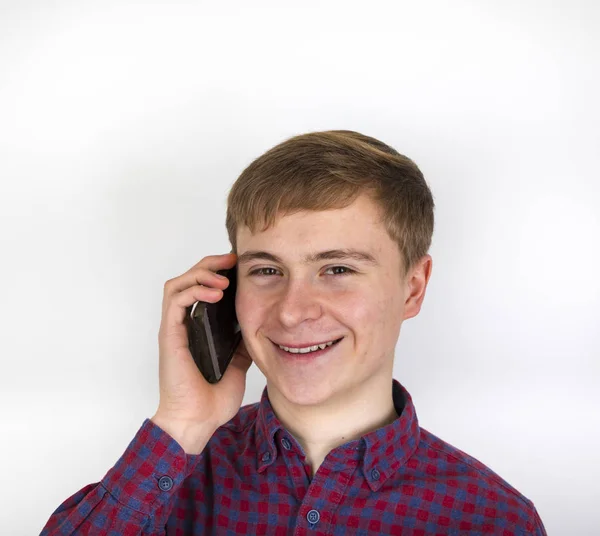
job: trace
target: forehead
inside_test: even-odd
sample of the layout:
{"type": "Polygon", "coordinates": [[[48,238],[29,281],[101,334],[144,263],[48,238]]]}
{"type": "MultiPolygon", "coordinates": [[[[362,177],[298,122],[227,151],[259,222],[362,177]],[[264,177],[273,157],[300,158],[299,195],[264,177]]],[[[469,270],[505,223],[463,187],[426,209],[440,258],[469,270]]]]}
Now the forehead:
{"type": "Polygon", "coordinates": [[[395,243],[391,239],[381,221],[381,214],[378,206],[370,199],[362,195],[346,208],[317,211],[304,211],[279,217],[269,229],[252,234],[247,226],[239,226],[237,233],[237,247],[238,253],[259,247],[270,250],[287,251],[297,250],[303,252],[339,248],[361,247],[374,253],[395,243]]]}

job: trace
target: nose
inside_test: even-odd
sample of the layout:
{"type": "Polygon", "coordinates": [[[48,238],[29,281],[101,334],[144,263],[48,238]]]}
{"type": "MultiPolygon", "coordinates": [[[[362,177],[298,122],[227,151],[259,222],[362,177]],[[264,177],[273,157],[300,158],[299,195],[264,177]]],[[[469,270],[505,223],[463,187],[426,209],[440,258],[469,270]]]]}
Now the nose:
{"type": "Polygon", "coordinates": [[[277,303],[278,316],[281,324],[288,328],[292,328],[307,320],[315,320],[321,317],[322,313],[322,308],[319,298],[320,292],[313,283],[300,279],[295,280],[290,278],[287,284],[278,298],[277,303]]]}

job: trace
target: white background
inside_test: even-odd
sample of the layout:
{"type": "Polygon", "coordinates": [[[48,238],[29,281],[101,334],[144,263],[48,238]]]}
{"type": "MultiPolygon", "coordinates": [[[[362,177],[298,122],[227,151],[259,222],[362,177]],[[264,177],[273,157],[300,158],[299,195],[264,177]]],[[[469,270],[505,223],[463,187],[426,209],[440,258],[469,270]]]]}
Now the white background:
{"type": "MultiPolygon", "coordinates": [[[[395,375],[412,394],[421,426],[485,463],[535,503],[550,535],[597,535],[600,470],[600,319],[600,174],[600,7],[596,1],[312,2],[186,2],[80,1],[30,2],[0,2],[0,359],[0,476],[0,533],[13,536],[37,534],[59,503],[88,483],[99,481],[120,456],[143,421],[154,413],[158,402],[158,331],[164,282],[181,274],[206,255],[230,251],[224,226],[226,194],[249,161],[289,136],[320,129],[353,129],[381,139],[416,161],[431,187],[437,207],[432,276],[421,313],[404,324],[396,351],[395,375]]],[[[249,372],[245,403],[257,402],[266,382],[254,365],[249,372]]]]}

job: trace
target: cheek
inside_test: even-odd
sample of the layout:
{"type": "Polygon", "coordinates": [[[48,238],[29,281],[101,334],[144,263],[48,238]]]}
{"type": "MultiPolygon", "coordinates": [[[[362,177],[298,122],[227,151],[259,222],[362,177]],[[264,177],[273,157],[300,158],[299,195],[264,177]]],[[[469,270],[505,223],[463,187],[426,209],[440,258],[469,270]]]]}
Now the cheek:
{"type": "Polygon", "coordinates": [[[401,314],[401,301],[395,293],[382,291],[375,294],[363,296],[361,300],[357,300],[352,307],[352,324],[356,329],[359,345],[365,357],[370,356],[375,348],[385,349],[396,344],[399,334],[401,314]]]}
{"type": "Polygon", "coordinates": [[[266,297],[264,293],[248,290],[241,290],[238,288],[235,301],[237,317],[243,332],[250,337],[256,334],[258,330],[267,328],[272,322],[273,300],[266,297]]]}
{"type": "Polygon", "coordinates": [[[388,314],[393,304],[393,300],[389,294],[382,289],[376,288],[372,288],[359,293],[346,295],[339,303],[343,305],[344,311],[357,322],[363,323],[363,327],[367,327],[374,322],[378,322],[388,314]]]}
{"type": "Polygon", "coordinates": [[[369,327],[373,321],[377,321],[381,315],[380,310],[380,304],[370,296],[361,295],[347,296],[345,300],[339,301],[332,309],[344,317],[347,324],[362,330],[369,327]]]}
{"type": "Polygon", "coordinates": [[[264,326],[265,319],[264,308],[264,300],[259,300],[251,294],[246,292],[241,292],[237,291],[235,303],[237,316],[240,326],[246,347],[251,357],[261,371],[263,369],[261,364],[262,362],[260,344],[256,336],[260,328],[264,326]]]}
{"type": "Polygon", "coordinates": [[[236,313],[239,321],[242,326],[249,326],[258,322],[259,318],[261,317],[260,310],[264,303],[248,292],[241,292],[238,290],[235,301],[236,313]]]}

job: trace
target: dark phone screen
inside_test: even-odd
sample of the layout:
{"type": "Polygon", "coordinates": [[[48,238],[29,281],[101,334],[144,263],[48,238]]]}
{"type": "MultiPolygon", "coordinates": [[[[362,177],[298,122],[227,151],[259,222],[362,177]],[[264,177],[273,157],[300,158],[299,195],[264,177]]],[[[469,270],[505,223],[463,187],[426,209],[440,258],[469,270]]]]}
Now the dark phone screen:
{"type": "Polygon", "coordinates": [[[195,362],[199,369],[210,383],[215,383],[220,380],[230,362],[241,339],[241,332],[235,309],[235,298],[237,287],[237,265],[228,270],[221,270],[217,272],[229,278],[229,286],[223,291],[223,297],[217,303],[198,302],[188,308],[186,316],[188,327],[189,347],[195,362]]]}

